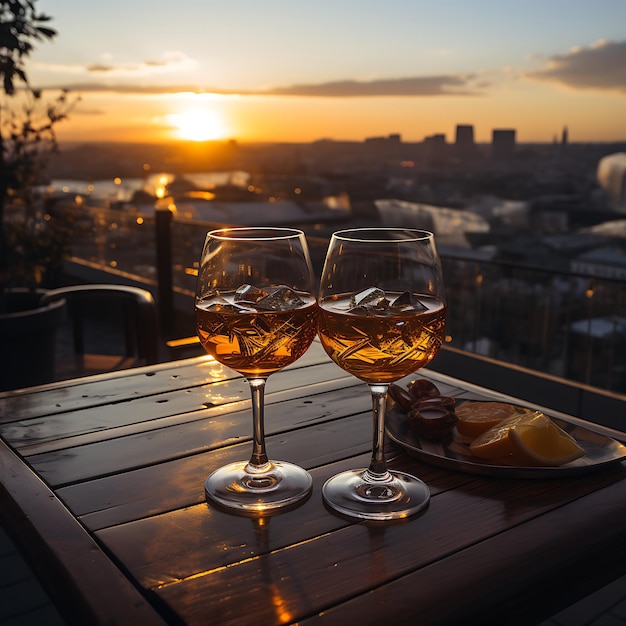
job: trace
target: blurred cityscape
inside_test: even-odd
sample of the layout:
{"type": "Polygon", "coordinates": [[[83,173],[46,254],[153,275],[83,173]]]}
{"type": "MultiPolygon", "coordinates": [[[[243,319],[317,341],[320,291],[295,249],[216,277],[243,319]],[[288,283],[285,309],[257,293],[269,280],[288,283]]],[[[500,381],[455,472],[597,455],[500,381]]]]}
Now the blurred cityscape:
{"type": "Polygon", "coordinates": [[[437,133],[417,143],[403,142],[401,136],[371,137],[362,142],[319,141],[308,144],[241,144],[236,141],[168,144],[66,144],[50,163],[43,212],[72,211],[72,256],[155,283],[157,279],[155,216],[158,211],[171,211],[172,276],[176,292],[193,295],[196,268],[207,229],[226,225],[275,225],[300,227],[306,232],[318,274],[329,237],[334,230],[350,226],[380,225],[425,228],[435,232],[443,263],[449,303],[448,344],[457,348],[617,392],[626,393],[626,144],[577,144],[569,141],[567,128],[559,129],[550,144],[517,144],[515,129],[493,129],[491,144],[476,144],[472,125],[459,125],[453,139],[437,133]]]}

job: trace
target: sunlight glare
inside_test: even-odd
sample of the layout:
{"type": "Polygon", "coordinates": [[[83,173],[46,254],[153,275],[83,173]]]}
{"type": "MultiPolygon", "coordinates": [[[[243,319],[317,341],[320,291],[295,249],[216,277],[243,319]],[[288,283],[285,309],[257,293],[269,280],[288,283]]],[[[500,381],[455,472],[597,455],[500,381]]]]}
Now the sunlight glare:
{"type": "Polygon", "coordinates": [[[214,111],[202,108],[193,108],[167,116],[168,120],[175,128],[176,135],[181,139],[196,141],[206,141],[225,138],[226,134],[226,130],[224,122],[214,111]]]}

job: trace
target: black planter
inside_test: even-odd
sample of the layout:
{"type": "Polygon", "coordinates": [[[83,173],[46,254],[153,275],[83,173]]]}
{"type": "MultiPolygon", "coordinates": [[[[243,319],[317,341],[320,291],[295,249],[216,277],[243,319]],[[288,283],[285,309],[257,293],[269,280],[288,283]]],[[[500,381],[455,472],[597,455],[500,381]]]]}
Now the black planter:
{"type": "Polygon", "coordinates": [[[65,311],[65,301],[61,300],[42,307],[38,304],[44,291],[14,290],[4,295],[7,300],[7,313],[0,315],[0,391],[21,388],[54,381],[54,372],[56,337],[57,330],[63,320],[65,311]]]}

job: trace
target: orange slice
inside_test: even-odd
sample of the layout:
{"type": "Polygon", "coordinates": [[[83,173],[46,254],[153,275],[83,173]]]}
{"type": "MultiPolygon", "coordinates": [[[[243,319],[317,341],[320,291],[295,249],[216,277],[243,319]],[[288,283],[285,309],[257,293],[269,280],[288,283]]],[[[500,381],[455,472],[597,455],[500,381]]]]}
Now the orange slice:
{"type": "Polygon", "coordinates": [[[458,418],[457,425],[457,429],[459,433],[473,439],[477,437],[484,432],[497,425],[505,419],[517,414],[524,413],[531,413],[530,409],[515,406],[507,403],[494,401],[466,401],[456,408],[455,412],[458,418]]]}
{"type": "Polygon", "coordinates": [[[476,438],[469,446],[470,451],[478,457],[508,465],[531,466],[559,466],[579,458],[585,454],[574,438],[560,428],[548,417],[538,411],[517,415],[505,420],[476,438]]]}

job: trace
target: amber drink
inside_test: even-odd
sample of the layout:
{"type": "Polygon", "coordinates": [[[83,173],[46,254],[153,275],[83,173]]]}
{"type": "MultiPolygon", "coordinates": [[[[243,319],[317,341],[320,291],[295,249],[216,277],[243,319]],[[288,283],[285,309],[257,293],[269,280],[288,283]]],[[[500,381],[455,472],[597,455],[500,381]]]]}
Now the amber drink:
{"type": "MultiPolygon", "coordinates": [[[[332,296],[320,302],[319,325],[320,340],[331,358],[344,370],[366,382],[393,382],[408,375],[426,365],[434,356],[441,345],[445,327],[446,305],[441,300],[428,296],[416,296],[426,309],[422,312],[408,312],[360,311],[356,312],[350,311],[350,296],[332,296]]],[[[385,294],[395,299],[401,294],[385,294]]]]}
{"type": "MultiPolygon", "coordinates": [[[[265,438],[264,397],[266,382],[269,376],[294,362],[304,354],[315,337],[317,322],[317,305],[313,290],[314,281],[307,243],[303,232],[297,229],[266,227],[246,227],[215,230],[207,234],[201,258],[196,288],[195,309],[197,335],[206,352],[220,363],[245,376],[251,391],[252,425],[252,451],[249,460],[236,461],[214,470],[205,481],[205,494],[208,501],[217,506],[242,515],[268,515],[297,505],[310,495],[312,487],[312,477],[306,470],[291,462],[272,460],[267,456],[265,438]]],[[[207,394],[213,393],[209,384],[207,394]]]]}
{"type": "Polygon", "coordinates": [[[441,345],[446,321],[446,305],[441,266],[432,233],[408,228],[364,228],[339,231],[332,235],[321,276],[318,303],[318,333],[324,349],[338,366],[368,384],[372,399],[373,446],[369,467],[343,471],[329,479],[322,486],[323,499],[328,506],[346,516],[379,521],[404,518],[426,508],[430,497],[429,488],[418,478],[405,472],[388,469],[384,449],[386,401],[390,384],[417,371],[431,361],[441,345]]]}
{"type": "Polygon", "coordinates": [[[316,303],[314,298],[305,294],[300,294],[301,304],[296,308],[283,311],[270,311],[242,310],[237,308],[232,294],[221,295],[221,300],[228,302],[231,306],[216,304],[214,298],[198,302],[195,309],[198,336],[204,349],[221,363],[245,375],[271,374],[294,362],[304,354],[314,338],[316,331],[316,303]]]}

